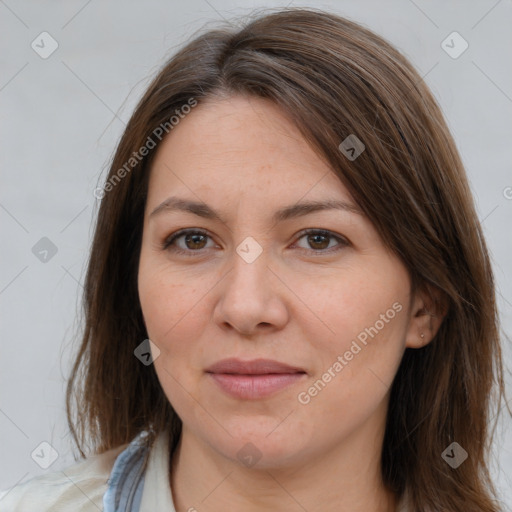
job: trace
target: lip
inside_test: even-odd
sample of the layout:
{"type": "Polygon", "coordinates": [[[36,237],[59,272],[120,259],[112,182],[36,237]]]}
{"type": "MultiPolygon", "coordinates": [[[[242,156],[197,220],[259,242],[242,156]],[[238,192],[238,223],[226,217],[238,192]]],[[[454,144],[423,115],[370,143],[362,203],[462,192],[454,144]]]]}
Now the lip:
{"type": "Polygon", "coordinates": [[[262,374],[280,374],[305,373],[304,369],[300,367],[288,365],[280,362],[268,359],[257,359],[245,361],[234,358],[229,358],[218,361],[211,366],[205,371],[209,373],[220,374],[264,375],[262,374]]]}
{"type": "Polygon", "coordinates": [[[225,393],[233,397],[241,399],[260,399],[274,394],[304,379],[306,375],[304,368],[288,365],[274,360],[260,359],[247,361],[231,358],[219,361],[208,368],[206,372],[225,393]]]}

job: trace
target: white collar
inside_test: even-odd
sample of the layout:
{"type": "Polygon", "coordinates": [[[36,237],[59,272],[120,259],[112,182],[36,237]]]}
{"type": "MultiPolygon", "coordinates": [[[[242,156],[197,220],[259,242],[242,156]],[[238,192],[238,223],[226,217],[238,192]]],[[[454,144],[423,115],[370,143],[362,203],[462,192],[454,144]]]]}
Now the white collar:
{"type": "Polygon", "coordinates": [[[169,460],[169,439],[167,433],[162,432],[156,438],[151,448],[144,479],[144,485],[139,512],[153,512],[157,511],[176,512],[171,491],[169,477],[170,473],[169,460]]]}

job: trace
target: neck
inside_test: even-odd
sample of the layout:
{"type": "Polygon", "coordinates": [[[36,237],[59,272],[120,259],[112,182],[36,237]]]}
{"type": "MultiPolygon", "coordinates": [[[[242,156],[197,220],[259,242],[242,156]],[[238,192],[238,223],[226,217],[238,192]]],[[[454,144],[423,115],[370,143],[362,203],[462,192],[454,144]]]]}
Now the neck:
{"type": "Polygon", "coordinates": [[[247,512],[257,512],[270,510],[340,512],[393,512],[397,508],[394,494],[386,489],[382,481],[380,469],[380,453],[382,433],[360,431],[336,449],[331,448],[313,458],[308,457],[299,465],[285,465],[264,469],[247,468],[221,455],[199,440],[185,429],[172,459],[170,480],[173,497],[177,512],[199,510],[203,512],[223,512],[227,510],[243,510],[247,512]],[[368,447],[368,439],[375,439],[374,446],[368,447]]]}

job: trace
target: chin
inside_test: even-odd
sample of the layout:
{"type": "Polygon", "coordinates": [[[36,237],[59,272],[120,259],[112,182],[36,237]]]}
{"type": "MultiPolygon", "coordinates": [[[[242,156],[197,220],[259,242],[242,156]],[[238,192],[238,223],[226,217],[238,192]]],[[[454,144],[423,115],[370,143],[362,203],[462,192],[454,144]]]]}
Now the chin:
{"type": "Polygon", "coordinates": [[[283,428],[275,418],[260,418],[244,421],[238,421],[235,425],[226,423],[226,429],[231,435],[225,433],[221,439],[208,439],[208,443],[224,456],[242,467],[257,469],[272,469],[285,468],[304,461],[305,452],[311,448],[311,437],[303,433],[299,436],[292,429],[283,428]]]}

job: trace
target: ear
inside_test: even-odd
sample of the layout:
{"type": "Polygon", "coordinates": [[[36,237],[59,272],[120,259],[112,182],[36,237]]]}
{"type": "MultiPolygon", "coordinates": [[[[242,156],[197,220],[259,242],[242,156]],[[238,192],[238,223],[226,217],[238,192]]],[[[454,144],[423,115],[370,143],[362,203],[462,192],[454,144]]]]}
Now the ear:
{"type": "Polygon", "coordinates": [[[448,311],[448,304],[445,296],[439,289],[428,286],[421,289],[417,290],[412,301],[410,323],[406,335],[406,348],[421,348],[431,342],[438,331],[448,311]]]}

